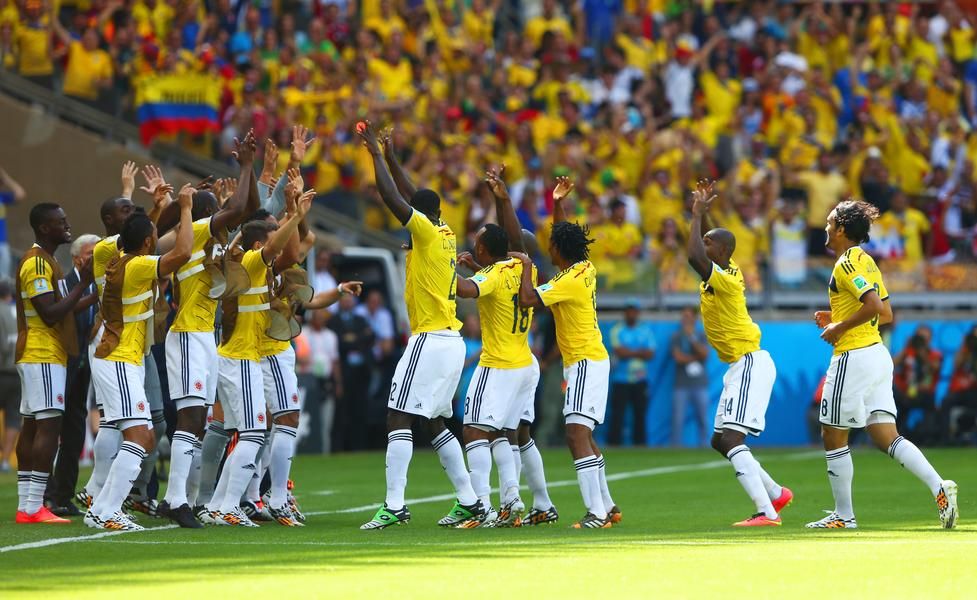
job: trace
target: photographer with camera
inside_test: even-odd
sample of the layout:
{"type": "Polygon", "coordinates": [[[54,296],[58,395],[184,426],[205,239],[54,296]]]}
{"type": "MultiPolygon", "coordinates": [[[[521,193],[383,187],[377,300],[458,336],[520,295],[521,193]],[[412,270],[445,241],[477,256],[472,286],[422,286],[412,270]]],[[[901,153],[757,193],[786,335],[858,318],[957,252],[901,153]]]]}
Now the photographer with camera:
{"type": "Polygon", "coordinates": [[[913,437],[923,443],[932,443],[939,440],[940,434],[935,401],[936,386],[939,381],[943,355],[931,347],[932,331],[927,325],[919,325],[905,347],[894,359],[894,394],[898,411],[897,426],[900,431],[910,431],[913,437]],[[913,408],[923,409],[923,418],[912,428],[908,428],[906,421],[913,408]]]}
{"type": "Polygon", "coordinates": [[[961,346],[954,359],[954,367],[950,383],[950,391],[941,404],[941,421],[943,429],[943,439],[952,446],[960,442],[961,433],[977,431],[977,327],[975,325],[965,337],[961,346]]]}

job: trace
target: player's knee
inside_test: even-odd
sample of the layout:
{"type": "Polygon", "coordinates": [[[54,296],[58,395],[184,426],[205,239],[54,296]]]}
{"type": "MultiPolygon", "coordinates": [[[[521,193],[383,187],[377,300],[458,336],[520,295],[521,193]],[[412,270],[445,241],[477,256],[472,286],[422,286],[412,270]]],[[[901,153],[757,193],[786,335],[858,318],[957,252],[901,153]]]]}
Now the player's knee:
{"type": "Polygon", "coordinates": [[[278,415],[274,417],[274,424],[284,426],[296,428],[299,426],[299,412],[295,411],[278,415]]]}
{"type": "Polygon", "coordinates": [[[724,454],[722,450],[722,436],[718,433],[714,433],[711,439],[711,447],[716,451],[722,454],[724,454]]]}
{"type": "Polygon", "coordinates": [[[401,429],[411,429],[413,424],[413,416],[399,411],[389,410],[386,417],[388,432],[390,432],[401,429]]]}

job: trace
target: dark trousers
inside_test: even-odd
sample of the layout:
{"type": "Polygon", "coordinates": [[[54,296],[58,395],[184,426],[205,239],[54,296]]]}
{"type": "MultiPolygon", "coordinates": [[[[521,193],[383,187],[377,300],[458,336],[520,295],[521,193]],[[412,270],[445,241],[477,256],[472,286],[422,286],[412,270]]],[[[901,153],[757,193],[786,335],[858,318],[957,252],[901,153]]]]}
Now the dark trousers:
{"type": "Polygon", "coordinates": [[[611,419],[609,435],[609,444],[614,445],[620,445],[622,441],[622,430],[626,409],[630,406],[633,412],[632,443],[636,445],[646,445],[646,416],[648,403],[647,388],[647,382],[642,381],[635,383],[616,383],[612,384],[611,401],[611,419]]]}
{"type": "Polygon", "coordinates": [[[53,473],[45,493],[45,499],[52,501],[57,507],[69,504],[74,495],[79,473],[79,459],[84,445],[87,422],[87,394],[91,376],[90,368],[86,361],[73,360],[69,362],[67,373],[65,413],[63,417],[59,448],[53,473]]]}
{"type": "Polygon", "coordinates": [[[367,448],[366,432],[367,428],[366,416],[369,403],[369,388],[372,369],[369,365],[345,365],[343,369],[343,398],[337,397],[332,436],[333,451],[359,451],[367,448]]]}
{"type": "Polygon", "coordinates": [[[967,432],[977,430],[977,388],[976,389],[962,390],[948,394],[944,399],[940,407],[941,424],[943,443],[956,444],[961,434],[967,432]]]}

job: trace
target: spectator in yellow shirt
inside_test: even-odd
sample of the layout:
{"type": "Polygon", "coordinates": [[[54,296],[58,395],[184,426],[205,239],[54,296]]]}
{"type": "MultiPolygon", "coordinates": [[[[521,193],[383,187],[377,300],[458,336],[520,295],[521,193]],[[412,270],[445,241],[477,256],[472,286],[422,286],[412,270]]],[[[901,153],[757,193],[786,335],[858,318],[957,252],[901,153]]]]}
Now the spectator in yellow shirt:
{"type": "Polygon", "coordinates": [[[102,89],[107,88],[111,83],[113,71],[111,58],[108,53],[99,48],[99,35],[91,26],[82,33],[81,41],[73,40],[65,29],[55,19],[54,24],[55,31],[68,48],[68,61],[64,76],[63,94],[92,103],[96,102],[102,89]]]}
{"type": "Polygon", "coordinates": [[[543,0],[542,7],[542,14],[532,18],[527,22],[525,29],[526,36],[533,41],[538,49],[545,33],[551,31],[562,34],[565,39],[570,40],[573,36],[573,31],[568,20],[556,11],[556,0],[543,0]]]}
{"type": "Polygon", "coordinates": [[[415,89],[413,85],[413,72],[410,62],[403,56],[400,44],[399,35],[394,34],[385,46],[382,58],[369,59],[368,66],[370,76],[374,78],[385,100],[389,101],[400,100],[412,100],[415,95],[415,89]]]}
{"type": "Polygon", "coordinates": [[[795,174],[789,171],[785,174],[785,180],[788,186],[798,186],[807,193],[808,256],[826,256],[824,224],[828,215],[835,206],[844,199],[848,192],[848,182],[834,167],[835,159],[828,151],[823,151],[819,157],[816,170],[803,171],[795,174]]]}
{"type": "Polygon", "coordinates": [[[609,204],[610,219],[592,230],[601,240],[607,262],[611,267],[608,274],[607,285],[612,288],[632,284],[636,280],[635,263],[641,251],[642,239],[641,233],[637,226],[627,221],[626,216],[627,209],[625,203],[619,199],[615,198],[609,204]]]}
{"type": "Polygon", "coordinates": [[[54,67],[52,59],[52,51],[50,17],[43,12],[43,3],[39,0],[27,0],[24,6],[25,20],[15,29],[14,44],[17,56],[17,71],[22,76],[46,87],[52,87],[54,67]]]}
{"type": "Polygon", "coordinates": [[[900,190],[896,190],[891,201],[891,208],[880,216],[876,224],[879,231],[879,243],[889,250],[883,253],[897,259],[901,266],[910,268],[918,266],[925,257],[924,248],[925,238],[930,230],[930,222],[926,215],[921,211],[911,206],[906,195],[900,190]]]}

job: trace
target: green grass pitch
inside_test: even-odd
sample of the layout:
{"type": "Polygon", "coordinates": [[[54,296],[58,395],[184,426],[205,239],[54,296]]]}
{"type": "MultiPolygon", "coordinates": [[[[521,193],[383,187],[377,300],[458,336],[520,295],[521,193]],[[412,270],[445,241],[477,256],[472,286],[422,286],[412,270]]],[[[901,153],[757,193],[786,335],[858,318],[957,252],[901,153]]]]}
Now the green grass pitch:
{"type": "MultiPolygon", "coordinates": [[[[256,530],[212,527],[197,531],[170,529],[102,536],[78,522],[66,526],[14,525],[16,490],[14,474],[0,476],[0,597],[43,594],[47,597],[208,597],[213,599],[270,597],[473,598],[818,598],[852,594],[876,598],[962,598],[977,595],[977,459],[974,449],[926,451],[939,472],[959,483],[962,521],[954,532],[940,529],[934,502],[922,484],[884,454],[866,448],[855,451],[855,504],[860,529],[809,531],[802,526],[832,505],[822,452],[814,450],[759,450],[756,454],[774,478],[795,490],[795,502],[783,512],[783,527],[740,530],[728,526],[753,510],[726,461],[710,451],[610,450],[606,453],[612,493],[624,512],[624,521],[610,530],[571,530],[568,526],[584,513],[568,452],[554,448],[543,454],[561,521],[549,527],[500,530],[441,530],[434,522],[450,508],[449,485],[433,451],[418,447],[411,468],[408,491],[413,519],[408,525],[381,531],[358,531],[384,496],[382,453],[297,458],[293,470],[299,501],[310,520],[303,529],[267,524],[256,530]]],[[[140,521],[148,527],[163,527],[165,522],[142,517],[140,521]]]]}

